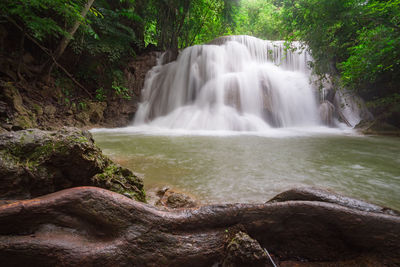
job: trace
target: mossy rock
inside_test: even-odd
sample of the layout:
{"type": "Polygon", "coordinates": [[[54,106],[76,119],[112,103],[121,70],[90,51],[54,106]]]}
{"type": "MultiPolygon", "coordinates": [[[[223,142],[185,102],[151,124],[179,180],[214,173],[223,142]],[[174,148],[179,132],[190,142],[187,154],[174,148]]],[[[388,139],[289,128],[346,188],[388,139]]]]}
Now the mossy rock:
{"type": "Polygon", "coordinates": [[[355,128],[356,129],[362,133],[368,135],[383,135],[396,136],[400,136],[400,129],[391,124],[387,123],[387,122],[376,119],[377,120],[369,121],[362,120],[355,128]]]}
{"type": "Polygon", "coordinates": [[[109,158],[103,155],[100,149],[96,146],[90,133],[74,128],[63,128],[58,131],[43,131],[35,129],[0,134],[0,199],[19,199],[30,198],[50,193],[67,188],[79,186],[97,186],[123,194],[131,198],[141,201],[145,201],[145,194],[143,188],[143,181],[129,170],[121,167],[112,162],[109,158]]]}
{"type": "Polygon", "coordinates": [[[252,239],[247,233],[242,232],[238,232],[229,243],[226,248],[226,255],[222,264],[223,267],[249,266],[256,267],[268,266],[268,260],[267,255],[257,240],[252,239]]]}

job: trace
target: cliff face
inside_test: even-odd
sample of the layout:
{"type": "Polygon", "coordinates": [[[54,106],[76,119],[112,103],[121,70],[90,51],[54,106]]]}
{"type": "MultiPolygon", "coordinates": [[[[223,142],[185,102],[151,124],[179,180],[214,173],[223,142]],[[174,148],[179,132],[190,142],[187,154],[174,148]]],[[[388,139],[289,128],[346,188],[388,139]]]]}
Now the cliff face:
{"type": "Polygon", "coordinates": [[[147,52],[131,60],[129,64],[123,70],[124,78],[129,95],[122,96],[117,94],[108,95],[101,97],[97,94],[90,97],[84,92],[70,82],[65,83],[61,83],[55,78],[48,83],[34,80],[30,81],[23,80],[17,81],[5,76],[0,75],[0,131],[18,130],[31,128],[52,129],[56,129],[66,126],[70,126],[82,128],[103,127],[120,127],[128,125],[132,120],[136,111],[146,74],[156,63],[157,52],[147,52]]]}

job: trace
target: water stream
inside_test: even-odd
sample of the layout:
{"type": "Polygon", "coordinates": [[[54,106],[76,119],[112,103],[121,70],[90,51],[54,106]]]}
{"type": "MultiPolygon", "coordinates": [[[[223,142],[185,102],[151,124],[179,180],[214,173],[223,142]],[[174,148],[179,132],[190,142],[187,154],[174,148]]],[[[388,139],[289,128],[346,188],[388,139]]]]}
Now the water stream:
{"type": "MultiPolygon", "coordinates": [[[[192,194],[203,203],[252,202],[262,202],[287,189],[298,186],[314,186],[328,189],[378,204],[400,209],[400,139],[392,138],[359,136],[335,117],[323,118],[337,114],[332,103],[340,103],[336,107],[345,106],[344,94],[336,94],[334,102],[328,104],[325,99],[326,89],[321,99],[318,89],[311,84],[312,75],[307,62],[312,59],[306,50],[290,50],[284,53],[284,42],[265,41],[246,36],[221,37],[207,45],[190,47],[182,51],[177,60],[163,65],[163,58],[159,58],[159,64],[148,73],[142,95],[142,100],[132,126],[119,129],[93,129],[95,140],[101,148],[117,162],[143,175],[147,190],[168,186],[192,194]],[[330,127],[322,125],[329,120],[330,127]]],[[[342,111],[341,118],[353,126],[360,120],[359,105],[352,103],[342,111]]],[[[301,47],[301,43],[293,43],[294,48],[301,47]]]]}
{"type": "Polygon", "coordinates": [[[316,132],[312,134],[293,130],[281,133],[276,132],[276,136],[234,135],[207,136],[203,135],[152,134],[148,132],[107,132],[95,133],[95,139],[105,153],[121,164],[143,175],[145,184],[147,190],[168,186],[191,194],[204,203],[262,202],[287,189],[298,186],[314,186],[332,190],[336,192],[400,210],[400,138],[358,136],[350,134],[316,132]],[[296,132],[299,136],[292,136],[296,132]]]}

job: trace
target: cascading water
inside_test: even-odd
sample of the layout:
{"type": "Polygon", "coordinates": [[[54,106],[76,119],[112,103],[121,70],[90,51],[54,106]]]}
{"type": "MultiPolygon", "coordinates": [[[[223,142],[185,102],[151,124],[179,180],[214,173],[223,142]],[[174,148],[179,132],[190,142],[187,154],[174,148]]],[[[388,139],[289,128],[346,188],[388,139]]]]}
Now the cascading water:
{"type": "MultiPolygon", "coordinates": [[[[136,114],[134,125],[148,124],[157,127],[175,129],[205,130],[264,131],[273,127],[292,127],[313,126],[320,125],[320,121],[317,104],[317,96],[309,81],[310,73],[307,63],[311,58],[306,51],[296,50],[284,52],[284,43],[280,41],[275,42],[262,40],[248,36],[221,37],[206,45],[200,45],[187,48],[183,50],[176,61],[162,65],[162,61],[148,73],[142,94],[143,100],[136,114]]],[[[293,46],[301,46],[298,42],[293,46]]]]}

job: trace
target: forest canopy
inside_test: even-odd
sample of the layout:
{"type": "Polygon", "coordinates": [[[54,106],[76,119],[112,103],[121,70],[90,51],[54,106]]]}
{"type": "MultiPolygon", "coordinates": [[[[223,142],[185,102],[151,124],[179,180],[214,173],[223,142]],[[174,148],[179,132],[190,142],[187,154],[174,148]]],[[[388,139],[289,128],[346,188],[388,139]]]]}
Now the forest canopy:
{"type": "Polygon", "coordinates": [[[322,75],[328,74],[338,78],[340,85],[354,90],[378,106],[399,102],[400,66],[400,0],[268,0],[57,0],[3,0],[0,4],[0,32],[5,33],[7,28],[14,27],[15,31],[9,32],[7,37],[20,47],[6,52],[4,33],[0,38],[0,53],[12,55],[16,59],[23,56],[23,50],[30,50],[40,65],[38,72],[45,76],[50,74],[54,68],[53,59],[63,61],[79,80],[85,83],[95,84],[96,88],[116,88],[123,89],[123,77],[121,69],[129,58],[148,50],[171,50],[177,55],[179,50],[192,45],[206,43],[221,35],[244,34],[251,35],[264,39],[302,40],[309,48],[315,61],[314,65],[316,73],[322,75]]]}

